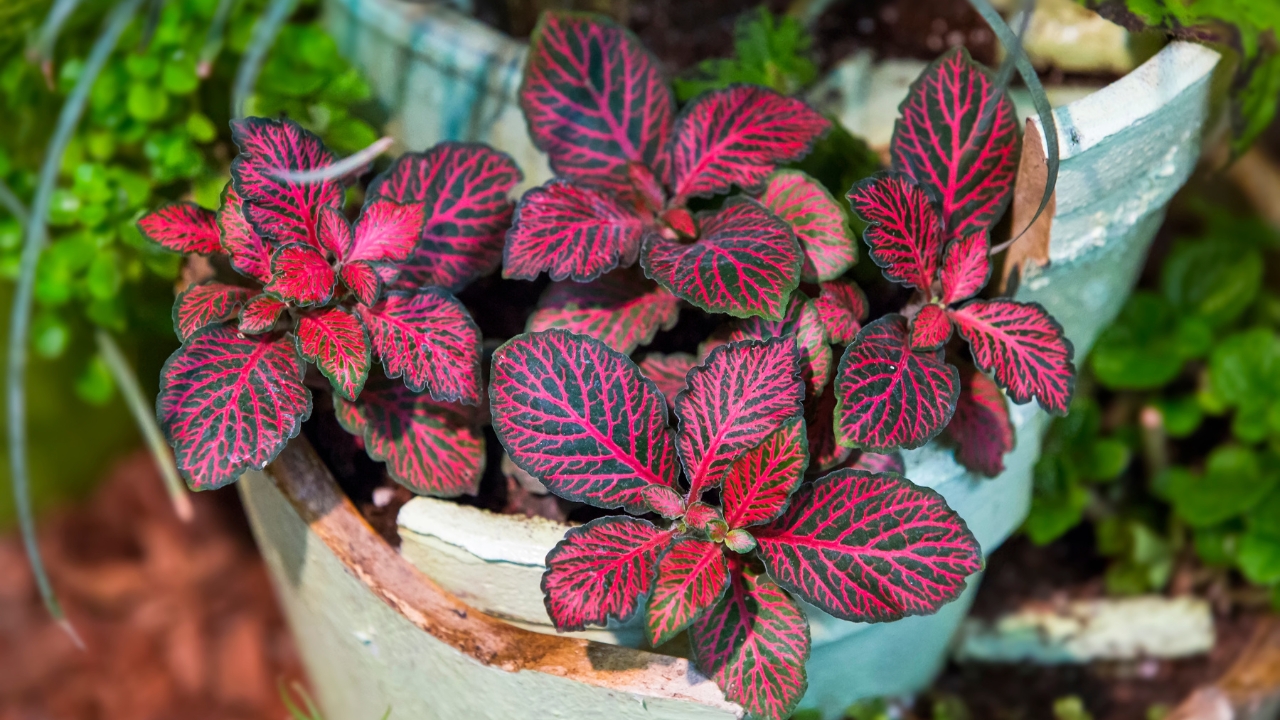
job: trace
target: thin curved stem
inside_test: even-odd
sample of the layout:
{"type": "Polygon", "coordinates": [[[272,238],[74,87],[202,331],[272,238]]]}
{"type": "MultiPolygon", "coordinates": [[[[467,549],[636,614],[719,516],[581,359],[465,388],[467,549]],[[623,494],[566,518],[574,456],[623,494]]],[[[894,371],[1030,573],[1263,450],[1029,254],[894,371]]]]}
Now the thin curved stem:
{"type": "Polygon", "coordinates": [[[238,119],[244,117],[245,105],[253,90],[267,53],[284,23],[294,10],[297,0],[271,0],[265,11],[255,24],[250,42],[241,61],[233,86],[232,107],[232,115],[238,119]]]}
{"type": "Polygon", "coordinates": [[[122,0],[108,15],[104,29],[95,42],[77,82],[61,109],[55,130],[46,151],[29,215],[10,321],[7,387],[8,436],[13,490],[22,538],[41,596],[48,611],[81,648],[82,643],[65,617],[48,578],[38,549],[29,492],[29,467],[27,454],[26,399],[26,371],[36,267],[47,238],[46,218],[63,155],[84,111],[90,90],[124,31],[136,13],[142,0],[122,0]]]}
{"type": "Polygon", "coordinates": [[[157,424],[154,405],[145,398],[132,368],[112,336],[100,327],[95,334],[100,354],[113,377],[142,434],[155,463],[162,476],[176,514],[183,522],[190,522],[195,515],[189,494],[176,468],[172,452],[157,424]]]}
{"type": "Polygon", "coordinates": [[[358,174],[377,157],[388,150],[394,142],[394,137],[384,136],[365,148],[335,163],[318,169],[303,171],[296,171],[280,169],[273,173],[272,177],[287,182],[309,184],[358,174]]]}
{"type": "Polygon", "coordinates": [[[56,0],[44,20],[38,32],[29,56],[32,61],[39,63],[47,81],[52,87],[52,58],[55,45],[62,28],[82,0],[56,0]]]}
{"type": "Polygon", "coordinates": [[[0,205],[7,211],[25,228],[29,221],[29,213],[26,207],[22,201],[4,181],[0,178],[0,205]]]}
{"type": "Polygon", "coordinates": [[[207,78],[211,74],[213,64],[221,50],[224,42],[225,32],[235,0],[219,0],[199,56],[197,67],[197,75],[201,78],[207,78]]]}

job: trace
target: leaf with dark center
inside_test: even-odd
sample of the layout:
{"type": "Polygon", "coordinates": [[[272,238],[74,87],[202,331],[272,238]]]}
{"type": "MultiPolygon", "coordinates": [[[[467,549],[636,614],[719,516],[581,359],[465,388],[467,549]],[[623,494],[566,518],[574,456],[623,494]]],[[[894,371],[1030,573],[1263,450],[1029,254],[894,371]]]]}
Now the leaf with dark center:
{"type": "Polygon", "coordinates": [[[303,383],[304,365],[290,336],[245,336],[229,326],[213,326],[200,331],[167,360],[161,374],[159,395],[156,405],[159,424],[174,451],[177,468],[194,490],[214,489],[235,481],[247,469],[262,469],[297,435],[311,411],[311,395],[303,383]]]}
{"type": "Polygon", "coordinates": [[[789,498],[804,476],[809,460],[803,417],[796,417],[789,420],[756,447],[747,451],[735,459],[724,476],[722,494],[725,521],[731,529],[742,528],[767,522],[781,514],[789,498]]]}
{"type": "Polygon", "coordinates": [[[948,240],[992,229],[1011,199],[1020,148],[1017,120],[1012,102],[1003,90],[996,87],[987,70],[973,61],[965,48],[956,48],[936,60],[917,78],[899,109],[901,116],[896,122],[890,148],[893,168],[911,176],[918,184],[930,188],[941,201],[941,213],[948,240]]]}
{"type": "Polygon", "coordinates": [[[770,176],[760,200],[773,213],[791,225],[804,254],[801,278],[806,282],[830,281],[839,277],[857,261],[856,240],[843,210],[833,196],[816,180],[800,171],[792,170],[780,170],[770,176]]]}
{"type": "Polygon", "coordinates": [[[1013,450],[1015,437],[1005,398],[998,386],[984,374],[971,367],[966,367],[962,372],[962,389],[954,416],[946,429],[946,436],[956,444],[956,460],[970,471],[992,477],[998,476],[1004,469],[1003,455],[1013,450]]]}
{"type": "Polygon", "coordinates": [[[786,720],[804,695],[807,684],[805,667],[810,651],[809,627],[806,617],[796,602],[769,577],[748,570],[745,561],[730,557],[730,584],[720,602],[690,627],[689,634],[696,666],[723,689],[727,698],[743,707],[751,718],[762,720],[786,720]]]}
{"type": "Polygon", "coordinates": [[[941,269],[942,302],[947,305],[959,302],[975,295],[985,287],[990,278],[991,268],[989,257],[990,246],[986,233],[980,232],[954,239],[947,247],[944,253],[941,269]]]}
{"type": "Polygon", "coordinates": [[[534,144],[548,155],[553,173],[620,195],[633,194],[627,165],[633,161],[658,170],[671,129],[674,100],[656,61],[629,31],[602,17],[550,12],[543,15],[533,33],[519,98],[534,144]]]}
{"type": "Polygon", "coordinates": [[[852,342],[862,327],[861,323],[868,317],[869,307],[866,297],[861,288],[852,280],[835,280],[822,283],[819,297],[814,301],[818,316],[830,342],[839,345],[846,345],[852,342]]]}
{"type": "Polygon", "coordinates": [[[621,507],[636,514],[649,510],[642,494],[645,488],[656,485],[678,490],[674,433],[667,427],[667,408],[660,392],[626,356],[589,337],[554,330],[517,336],[495,351],[489,393],[494,430],[513,461],[561,497],[607,508],[621,507]]]}
{"type": "Polygon", "coordinates": [[[436,402],[428,394],[409,390],[401,381],[374,374],[354,404],[335,397],[335,414],[345,429],[363,439],[365,449],[373,460],[385,462],[388,476],[417,494],[445,497],[477,494],[485,463],[485,443],[483,434],[472,420],[475,411],[459,404],[436,402]]]}
{"type": "Polygon", "coordinates": [[[610,516],[593,520],[585,525],[571,528],[546,557],[547,568],[541,583],[547,611],[555,626],[561,632],[582,630],[588,625],[605,625],[610,618],[622,621],[630,619],[639,608],[639,599],[653,587],[659,558],[673,542],[671,531],[662,531],[647,521],[625,516],[610,516]]]}
{"type": "Polygon", "coordinates": [[[982,550],[962,519],[949,508],[940,494],[895,475],[840,470],[797,490],[787,511],[774,523],[754,530],[758,552],[770,575],[785,588],[836,618],[858,622],[887,622],[913,615],[932,614],[964,592],[967,577],[983,568],[982,550]]]}
{"type": "Polygon", "coordinates": [[[708,92],[692,102],[681,112],[675,123],[671,152],[671,186],[674,192],[673,205],[682,205],[691,197],[708,197],[727,192],[734,184],[748,192],[759,192],[765,179],[778,165],[800,159],[808,153],[814,142],[829,128],[830,122],[801,100],[781,95],[767,88],[749,85],[735,85],[725,89],[708,92]]]}
{"type": "Polygon", "coordinates": [[[658,331],[672,329],[678,318],[680,301],[663,288],[630,271],[614,271],[590,283],[563,282],[552,284],[544,293],[528,321],[527,330],[533,332],[556,328],[596,338],[618,351],[627,355],[640,346],[650,343],[658,331]]]}
{"type": "Polygon", "coordinates": [[[690,371],[687,377],[687,388],[677,396],[674,408],[679,424],[677,442],[680,458],[690,485],[689,499],[697,501],[705,490],[717,486],[735,457],[761,443],[789,419],[802,415],[804,388],[800,375],[799,355],[794,342],[780,338],[766,341],[748,341],[721,346],[712,351],[704,363],[690,371]]]}
{"type": "Polygon", "coordinates": [[[970,344],[974,360],[980,369],[993,374],[996,381],[1015,403],[1025,403],[1034,398],[1050,413],[1060,415],[1067,413],[1075,385],[1075,370],[1072,360],[1074,350],[1072,344],[1063,334],[1061,326],[1038,303],[1023,303],[1006,300],[975,300],[949,312],[960,333],[970,344]]]}
{"type": "Polygon", "coordinates": [[[513,160],[505,154],[478,143],[442,142],[422,153],[407,153],[371,183],[367,196],[388,198],[398,203],[422,203],[425,207],[424,224],[419,242],[408,258],[399,264],[398,289],[411,289],[431,285],[442,286],[456,293],[473,280],[494,271],[501,262],[505,236],[510,225],[514,206],[510,194],[523,176],[513,160]]]}
{"type": "Polygon", "coordinates": [[[274,296],[295,306],[303,307],[325,305],[332,297],[336,282],[336,277],[330,264],[320,252],[309,245],[294,243],[279,248],[271,256],[271,280],[264,286],[264,290],[274,296]]]}
{"type": "Polygon", "coordinates": [[[335,180],[305,183],[279,179],[283,173],[319,170],[334,163],[335,158],[318,137],[287,118],[276,120],[252,117],[232,121],[232,136],[241,153],[231,163],[232,182],[236,193],[246,201],[243,210],[247,219],[264,238],[277,245],[301,243],[322,251],[318,235],[319,214],[322,206],[340,207],[343,199],[342,185],[335,180]]]}
{"type": "Polygon", "coordinates": [[[137,223],[138,230],[149,240],[171,251],[207,255],[223,253],[215,214],[191,202],[180,202],[165,205],[143,216],[137,223]]]}
{"type": "Polygon", "coordinates": [[[884,276],[893,281],[922,290],[931,299],[932,284],[937,274],[943,243],[943,228],[939,217],[926,193],[907,176],[897,173],[879,173],[854,185],[848,195],[852,208],[868,225],[863,237],[868,246],[871,259],[882,268],[884,276]]]}
{"type": "Polygon", "coordinates": [[[910,344],[913,350],[922,351],[934,350],[941,347],[950,338],[952,331],[952,324],[947,312],[942,306],[932,303],[923,306],[911,322],[911,335],[910,344]]]}
{"type": "Polygon", "coordinates": [[[533,280],[546,271],[553,280],[590,281],[620,265],[629,266],[635,262],[648,221],[607,194],[573,183],[555,180],[526,193],[520,201],[504,250],[503,277],[533,280]]]}
{"type": "Polygon", "coordinates": [[[369,333],[370,339],[389,378],[403,377],[406,385],[416,392],[427,389],[435,400],[443,402],[457,401],[469,405],[479,405],[481,390],[480,353],[481,336],[479,329],[465,307],[450,292],[438,287],[429,287],[413,293],[398,291],[389,294],[373,307],[358,306],[357,311],[369,333]]]}
{"type": "Polygon", "coordinates": [[[719,544],[694,538],[683,538],[676,541],[659,561],[656,581],[646,606],[646,623],[648,639],[651,646],[656,647],[670,640],[713,607],[720,599],[729,583],[728,567],[724,550],[719,544]]]}
{"type": "Polygon", "coordinates": [[[234,317],[254,293],[249,289],[213,282],[208,282],[197,285],[193,285],[178,295],[173,306],[172,315],[175,332],[180,342],[185,342],[198,331],[210,325],[227,321],[234,317]]]}
{"type": "Polygon", "coordinates": [[[761,316],[776,319],[782,317],[788,297],[799,285],[802,253],[790,227],[754,200],[736,195],[727,201],[719,211],[699,213],[698,222],[701,231],[697,242],[688,244],[666,239],[655,233],[648,235],[641,261],[645,273],[679,297],[707,311],[725,313],[738,317],[761,316]]]}
{"type": "Polygon", "coordinates": [[[839,364],[834,385],[837,401],[835,413],[837,441],[843,446],[878,452],[920,447],[939,433],[951,419],[960,389],[958,370],[946,362],[942,351],[914,351],[910,348],[907,319],[893,313],[867,325],[847,348],[839,364]]]}
{"type": "Polygon", "coordinates": [[[354,315],[339,306],[300,313],[296,330],[298,350],[305,359],[316,364],[324,376],[329,379],[336,394],[351,402],[358,397],[368,376],[371,360],[369,341],[365,329],[354,315]]]}

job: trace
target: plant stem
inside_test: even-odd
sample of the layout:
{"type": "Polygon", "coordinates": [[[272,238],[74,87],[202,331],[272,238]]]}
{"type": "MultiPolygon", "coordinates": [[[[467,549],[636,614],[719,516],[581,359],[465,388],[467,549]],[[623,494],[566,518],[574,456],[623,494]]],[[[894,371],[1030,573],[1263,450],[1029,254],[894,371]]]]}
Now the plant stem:
{"type": "Polygon", "coordinates": [[[176,514],[184,522],[190,522],[194,516],[193,506],[186,488],[175,466],[173,455],[157,423],[153,404],[149,404],[139,385],[134,372],[118,345],[109,333],[100,328],[95,332],[100,354],[117,384],[144,438],[164,481],[176,514]]]}
{"type": "Polygon", "coordinates": [[[265,11],[255,24],[250,42],[243,56],[233,85],[232,106],[232,115],[237,119],[243,118],[247,101],[254,87],[267,53],[284,23],[294,10],[297,0],[271,0],[265,11]]]}
{"type": "Polygon", "coordinates": [[[1162,472],[1169,466],[1169,454],[1167,434],[1165,430],[1163,414],[1157,407],[1148,404],[1139,412],[1139,424],[1145,463],[1149,479],[1153,481],[1162,472]]]}
{"type": "Polygon", "coordinates": [[[29,215],[10,320],[9,353],[6,381],[7,387],[8,436],[14,497],[22,538],[41,596],[50,615],[82,649],[83,644],[66,618],[53,590],[39,554],[29,491],[29,468],[27,454],[26,401],[26,370],[36,268],[46,240],[46,218],[63,155],[84,111],[90,89],[140,5],[142,0],[123,0],[109,12],[102,32],[95,41],[79,79],[60,111],[56,127],[46,151],[29,215]]]}
{"type": "Polygon", "coordinates": [[[52,57],[57,38],[66,22],[78,6],[81,0],[56,0],[42,24],[29,56],[32,61],[39,63],[49,87],[53,87],[52,66],[52,57]]]}
{"type": "Polygon", "coordinates": [[[394,142],[394,138],[385,136],[359,151],[330,165],[313,170],[297,171],[282,169],[273,173],[272,177],[286,182],[306,184],[321,182],[350,175],[355,175],[388,149],[394,142]]]}
{"type": "Polygon", "coordinates": [[[221,50],[224,41],[225,31],[235,0],[219,0],[199,56],[197,67],[197,75],[201,78],[207,78],[211,74],[213,64],[221,50]]]}

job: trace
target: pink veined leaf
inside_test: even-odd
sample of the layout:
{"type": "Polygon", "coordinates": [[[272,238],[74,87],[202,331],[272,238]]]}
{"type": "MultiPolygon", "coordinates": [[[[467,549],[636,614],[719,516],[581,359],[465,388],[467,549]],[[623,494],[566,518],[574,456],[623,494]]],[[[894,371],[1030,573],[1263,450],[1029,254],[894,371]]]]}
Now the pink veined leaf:
{"type": "Polygon", "coordinates": [[[949,312],[960,333],[970,344],[974,360],[980,369],[993,374],[997,382],[1015,403],[1027,403],[1034,397],[1044,409],[1055,415],[1066,415],[1075,386],[1075,369],[1072,361],[1074,350],[1072,344],[1063,334],[1061,327],[1039,303],[1023,303],[1006,300],[975,300],[949,312]]]}
{"type": "Polygon", "coordinates": [[[299,352],[305,359],[316,364],[323,375],[329,379],[336,394],[352,402],[359,396],[368,376],[371,360],[368,336],[360,321],[345,308],[331,307],[303,313],[299,317],[296,332],[296,339],[299,352]]]}
{"type": "Polygon", "coordinates": [[[870,473],[892,473],[900,475],[904,475],[906,471],[904,462],[900,453],[896,452],[884,454],[865,452],[860,452],[856,460],[849,468],[870,473]]]}
{"type": "Polygon", "coordinates": [[[357,311],[369,333],[374,348],[389,378],[403,377],[406,385],[416,392],[426,389],[436,401],[479,405],[481,392],[480,349],[481,338],[479,329],[465,307],[450,292],[438,287],[430,287],[411,293],[398,291],[389,294],[373,307],[359,306],[357,311]]]}
{"type": "Polygon", "coordinates": [[[666,192],[650,168],[644,164],[634,161],[627,163],[627,169],[631,184],[639,196],[640,201],[646,209],[655,213],[661,211],[666,205],[666,192]]]}
{"type": "Polygon", "coordinates": [[[287,304],[280,300],[265,294],[259,294],[247,301],[239,317],[238,330],[243,333],[250,334],[259,334],[267,332],[273,329],[278,319],[287,308],[287,304]]]}
{"type": "Polygon", "coordinates": [[[167,360],[161,373],[157,415],[165,437],[174,450],[177,468],[194,490],[214,489],[235,481],[245,469],[263,469],[300,430],[311,411],[311,395],[303,383],[303,363],[290,336],[245,336],[229,326],[212,326],[196,334],[167,360]]]}
{"type": "Polygon", "coordinates": [[[725,522],[733,529],[742,528],[767,522],[781,514],[789,498],[804,476],[809,460],[803,418],[798,416],[787,421],[759,445],[737,457],[730,466],[724,477],[722,495],[725,522]]]}
{"type": "Polygon", "coordinates": [[[495,270],[501,261],[505,236],[511,221],[514,205],[509,194],[523,177],[513,160],[505,154],[478,143],[442,142],[423,153],[408,153],[400,157],[388,170],[373,181],[368,192],[369,197],[384,197],[399,203],[421,203],[425,205],[425,219],[420,240],[410,256],[399,264],[401,271],[397,288],[406,290],[436,284],[457,293],[472,280],[495,270]]]}
{"type": "Polygon", "coordinates": [[[830,122],[801,100],[781,95],[770,89],[751,85],[736,85],[706,93],[687,106],[676,120],[671,149],[671,186],[674,191],[673,205],[682,205],[690,197],[707,197],[726,192],[735,184],[750,193],[759,191],[766,177],[780,164],[800,159],[808,153],[814,142],[829,128],[830,122]]]}
{"type": "Polygon", "coordinates": [[[820,321],[815,304],[801,293],[797,292],[792,294],[787,311],[783,318],[777,321],[754,317],[735,321],[727,339],[728,343],[751,339],[765,340],[775,337],[792,337],[800,351],[802,374],[805,381],[808,395],[815,395],[821,392],[829,380],[833,365],[833,354],[820,321]]]}
{"type": "Polygon", "coordinates": [[[728,699],[741,705],[751,718],[762,720],[786,720],[804,695],[807,684],[805,665],[810,655],[810,639],[807,619],[797,603],[769,577],[749,570],[744,560],[732,556],[730,562],[730,584],[719,604],[690,627],[689,634],[696,666],[720,685],[728,699]]]}
{"type": "Polygon", "coordinates": [[[893,168],[911,176],[920,185],[931,188],[941,200],[941,214],[948,240],[991,229],[1004,211],[1012,195],[1021,143],[1013,103],[994,83],[988,72],[970,58],[966,49],[957,48],[939,58],[917,78],[900,107],[901,118],[896,122],[890,148],[893,168]]]}
{"type": "Polygon", "coordinates": [[[630,271],[614,271],[590,283],[563,282],[552,284],[539,300],[537,308],[528,320],[527,331],[534,332],[555,328],[593,337],[621,353],[628,354],[640,346],[650,343],[658,331],[671,329],[678,320],[679,300],[666,290],[630,271]]]}
{"type": "Polygon", "coordinates": [[[459,404],[436,402],[428,394],[411,391],[401,382],[375,373],[354,403],[335,397],[335,413],[344,428],[363,439],[366,452],[375,460],[385,462],[388,476],[417,494],[445,497],[477,494],[485,463],[485,443],[483,435],[472,420],[473,410],[459,404]]]}
{"type": "Polygon", "coordinates": [[[672,639],[718,603],[730,581],[725,551],[719,544],[695,538],[682,538],[676,540],[659,561],[656,581],[646,606],[646,626],[650,645],[656,647],[672,639]]]}
{"type": "Polygon", "coordinates": [[[503,277],[533,280],[546,271],[553,280],[590,281],[620,265],[627,266],[634,264],[648,222],[634,211],[620,204],[610,195],[569,182],[555,180],[525,193],[517,209],[504,252],[503,277]]]}
{"type": "Polygon", "coordinates": [[[318,236],[319,244],[323,251],[331,253],[333,257],[341,261],[354,243],[354,230],[343,212],[339,208],[328,206],[322,206],[318,214],[318,236]]]}
{"type": "Polygon", "coordinates": [[[414,249],[423,230],[425,206],[421,203],[402,204],[383,199],[375,199],[365,204],[354,226],[354,235],[351,245],[338,257],[345,262],[398,262],[407,258],[414,249]]]}
{"type": "Polygon", "coordinates": [[[920,447],[939,433],[951,419],[960,388],[958,370],[944,360],[943,350],[915,351],[910,348],[907,321],[902,315],[890,314],[866,326],[844,353],[838,368],[834,385],[837,401],[835,413],[837,441],[843,446],[878,452],[920,447]]]}
{"type": "Polygon", "coordinates": [[[954,416],[946,429],[946,434],[956,445],[956,460],[969,470],[990,477],[997,477],[1004,469],[1003,455],[1013,450],[1015,436],[1004,395],[992,380],[971,366],[962,371],[962,389],[954,416]]]}
{"type": "Polygon", "coordinates": [[[967,577],[983,568],[982,550],[961,517],[949,508],[940,494],[895,475],[840,470],[797,490],[787,511],[772,524],[756,529],[757,550],[768,572],[777,582],[807,602],[840,619],[861,622],[886,622],[913,615],[931,614],[964,592],[967,577]]]}
{"type": "Polygon", "coordinates": [[[698,241],[691,244],[666,239],[655,233],[648,235],[641,261],[645,274],[681,298],[707,311],[725,313],[738,317],[760,316],[776,319],[781,318],[790,295],[799,285],[802,253],[790,227],[754,200],[737,195],[726,201],[720,210],[699,214],[698,221],[701,231],[698,241]]]}
{"type": "Polygon", "coordinates": [[[770,176],[760,201],[772,212],[791,226],[804,254],[801,279],[806,282],[830,281],[839,277],[857,262],[856,241],[843,210],[835,199],[819,182],[802,172],[794,170],[779,170],[770,176]]]}
{"type": "Polygon", "coordinates": [[[952,324],[947,312],[942,306],[930,303],[923,306],[912,320],[910,345],[913,350],[924,351],[934,350],[945,344],[950,338],[952,331],[952,324]]]}
{"type": "Polygon", "coordinates": [[[369,306],[376,304],[381,294],[383,282],[374,265],[360,260],[343,264],[339,271],[339,277],[345,286],[350,289],[360,303],[369,306]]]}
{"type": "Polygon", "coordinates": [[[922,290],[929,300],[932,296],[932,283],[937,274],[943,239],[943,228],[936,210],[925,192],[906,175],[895,173],[878,173],[853,185],[848,195],[852,208],[868,225],[863,236],[868,246],[871,259],[881,268],[887,279],[922,290]]]}
{"type": "Polygon", "coordinates": [[[242,275],[252,278],[264,284],[270,280],[270,253],[264,240],[252,226],[244,215],[244,201],[236,192],[232,183],[228,183],[222,194],[222,203],[216,215],[222,249],[229,257],[232,268],[242,275]]]}
{"type": "Polygon", "coordinates": [[[279,248],[273,254],[271,260],[271,280],[264,286],[264,290],[272,295],[293,305],[302,307],[324,305],[332,298],[336,278],[332,268],[320,252],[309,245],[294,243],[279,248]]]}
{"type": "Polygon", "coordinates": [[[289,119],[274,120],[253,117],[232,121],[232,136],[241,153],[231,163],[231,174],[235,192],[246,201],[243,213],[260,235],[278,245],[301,243],[322,251],[318,235],[319,211],[324,206],[340,207],[343,199],[343,186],[336,180],[309,183],[291,182],[277,177],[281,172],[318,170],[334,163],[335,157],[316,136],[289,119]]]}
{"type": "Polygon", "coordinates": [[[685,378],[689,371],[697,365],[697,358],[687,353],[664,354],[651,352],[646,355],[639,366],[643,374],[653,381],[666,400],[668,407],[673,407],[676,395],[685,389],[685,378]]]}
{"type": "Polygon", "coordinates": [[[588,625],[605,625],[610,617],[622,622],[632,617],[639,608],[639,599],[653,587],[660,555],[672,544],[672,532],[661,530],[645,520],[623,516],[610,516],[596,519],[582,526],[571,528],[546,557],[547,569],[541,581],[547,613],[560,632],[583,630],[588,625]]]}
{"type": "Polygon", "coordinates": [[[698,501],[705,490],[717,486],[735,457],[761,443],[788,420],[803,414],[804,385],[801,379],[798,352],[793,342],[780,338],[766,341],[745,341],[715,348],[703,364],[691,370],[687,377],[687,388],[677,396],[674,408],[679,424],[676,444],[690,485],[689,500],[698,501]]]}
{"type": "Polygon", "coordinates": [[[942,300],[946,306],[972,297],[985,287],[990,277],[991,271],[989,256],[990,245],[986,233],[980,232],[958,238],[949,243],[944,253],[941,270],[942,300]]]}
{"type": "Polygon", "coordinates": [[[249,289],[213,282],[193,285],[178,295],[173,306],[172,315],[175,331],[180,341],[185,342],[198,331],[212,324],[224,322],[233,318],[254,293],[249,289]]]}
{"type": "Polygon", "coordinates": [[[713,521],[723,523],[723,517],[719,509],[714,506],[701,502],[694,502],[687,506],[684,520],[689,527],[699,531],[707,531],[713,521]]]}
{"type": "Polygon", "coordinates": [[[833,344],[846,345],[852,342],[862,327],[861,323],[868,317],[869,310],[867,299],[861,288],[852,280],[836,280],[822,283],[819,297],[814,301],[818,316],[826,332],[828,340],[833,344]]]}
{"type": "Polygon", "coordinates": [[[137,223],[138,230],[149,240],[169,250],[181,253],[193,253],[205,255],[220,254],[222,249],[215,213],[189,202],[180,202],[165,205],[143,216],[137,223]]]}
{"type": "Polygon", "coordinates": [[[667,426],[667,408],[660,392],[626,356],[589,337],[553,330],[514,337],[494,353],[490,389],[490,401],[494,430],[513,461],[561,497],[607,508],[621,507],[632,513],[648,512],[642,492],[651,485],[677,489],[678,468],[673,433],[667,426]]]}
{"type": "Polygon", "coordinates": [[[519,99],[535,146],[547,153],[554,173],[624,197],[633,193],[627,163],[636,162],[661,171],[662,154],[671,131],[674,100],[656,62],[634,35],[605,18],[552,12],[544,13],[533,33],[519,99]]]}
{"type": "Polygon", "coordinates": [[[828,388],[819,396],[807,395],[805,401],[805,425],[809,456],[808,474],[820,474],[839,466],[847,460],[853,451],[836,443],[834,428],[834,412],[836,404],[834,389],[828,388]]]}

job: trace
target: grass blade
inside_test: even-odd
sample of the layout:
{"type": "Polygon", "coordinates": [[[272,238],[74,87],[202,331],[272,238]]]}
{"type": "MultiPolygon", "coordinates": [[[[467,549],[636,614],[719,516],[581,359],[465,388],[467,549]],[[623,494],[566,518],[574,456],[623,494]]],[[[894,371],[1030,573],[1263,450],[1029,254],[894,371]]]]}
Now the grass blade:
{"type": "Polygon", "coordinates": [[[91,88],[124,31],[136,13],[143,0],[122,0],[108,15],[103,30],[94,43],[77,83],[62,106],[53,135],[46,149],[34,198],[29,212],[10,322],[9,350],[6,380],[7,388],[8,436],[14,498],[23,542],[43,601],[50,614],[81,648],[82,643],[67,619],[56,597],[39,553],[29,490],[29,467],[27,455],[26,398],[25,385],[36,267],[47,238],[46,218],[64,152],[83,114],[91,88]]]}
{"type": "Polygon", "coordinates": [[[249,44],[243,56],[233,85],[232,106],[232,113],[235,118],[243,118],[247,101],[253,90],[267,53],[284,23],[294,10],[297,0],[270,0],[270,4],[256,22],[249,44]]]}
{"type": "Polygon", "coordinates": [[[176,514],[184,522],[190,522],[195,515],[189,494],[176,468],[173,455],[157,423],[153,403],[147,401],[139,385],[135,373],[112,336],[103,329],[97,329],[96,336],[100,354],[111,373],[142,434],[156,465],[162,476],[176,514]]]}
{"type": "Polygon", "coordinates": [[[205,80],[211,74],[213,65],[223,46],[226,28],[235,0],[219,0],[199,56],[197,67],[197,76],[205,80]]]}

